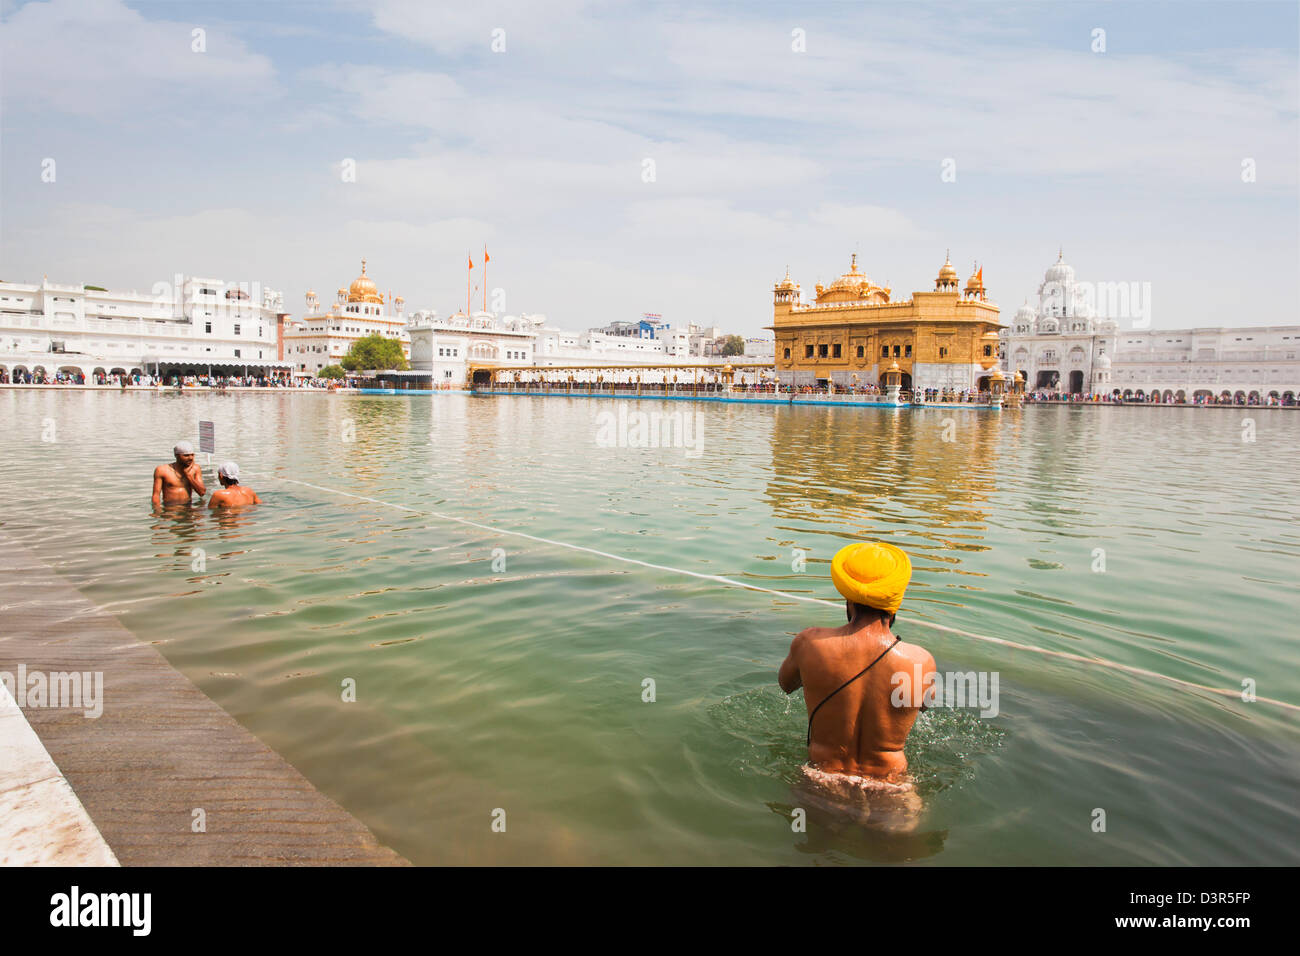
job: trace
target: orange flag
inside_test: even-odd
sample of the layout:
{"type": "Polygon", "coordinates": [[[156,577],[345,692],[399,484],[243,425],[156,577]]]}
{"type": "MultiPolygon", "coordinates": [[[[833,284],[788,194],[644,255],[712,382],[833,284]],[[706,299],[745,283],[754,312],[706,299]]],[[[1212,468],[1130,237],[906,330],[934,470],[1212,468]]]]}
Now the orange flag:
{"type": "Polygon", "coordinates": [[[471,255],[468,259],[468,268],[472,270],[473,266],[472,257],[471,255]]]}
{"type": "Polygon", "coordinates": [[[486,262],[490,261],[490,259],[485,246],[484,259],[485,264],[487,263],[486,262]]]}
{"type": "Polygon", "coordinates": [[[982,284],[982,266],[978,271],[977,276],[979,283],[982,284]]]}

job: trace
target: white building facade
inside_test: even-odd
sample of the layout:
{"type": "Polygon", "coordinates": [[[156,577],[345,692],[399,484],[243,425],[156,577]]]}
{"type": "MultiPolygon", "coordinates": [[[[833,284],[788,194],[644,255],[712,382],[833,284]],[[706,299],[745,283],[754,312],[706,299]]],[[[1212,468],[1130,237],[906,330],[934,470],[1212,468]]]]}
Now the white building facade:
{"type": "Polygon", "coordinates": [[[1250,404],[1293,404],[1300,395],[1300,326],[1258,326],[1243,328],[1154,329],[1144,328],[1122,329],[1116,318],[1096,315],[1094,304],[1102,299],[1091,286],[1076,282],[1074,270],[1059,256],[1039,286],[1037,307],[1027,302],[1000,335],[1000,349],[1009,376],[1022,372],[1028,390],[1072,395],[1121,397],[1129,400],[1250,404]]]}
{"type": "Polygon", "coordinates": [[[525,368],[531,367],[536,345],[536,328],[546,320],[539,316],[507,316],[500,318],[489,312],[457,313],[442,319],[435,311],[421,311],[413,313],[408,329],[410,341],[410,360],[413,371],[431,373],[434,387],[461,388],[466,382],[470,365],[476,363],[499,366],[525,368]]]}
{"type": "MultiPolygon", "coordinates": [[[[444,319],[429,311],[414,312],[409,328],[412,370],[431,374],[434,387],[460,387],[468,382],[472,368],[518,368],[521,372],[580,366],[591,369],[611,368],[610,380],[632,380],[636,374],[625,370],[638,367],[685,366],[700,360],[692,357],[689,330],[660,327],[655,338],[631,334],[611,334],[607,328],[576,332],[550,327],[544,315],[497,316],[490,312],[458,313],[444,319]]],[[[654,380],[671,381],[671,373],[654,380]]],[[[726,360],[718,359],[716,363],[720,369],[726,360]]],[[[691,380],[685,372],[680,381],[691,380]]]]}
{"type": "Polygon", "coordinates": [[[999,334],[1002,357],[1009,377],[1022,372],[1028,390],[1086,395],[1110,393],[1110,370],[1116,347],[1117,323],[1112,319],[1095,316],[1091,296],[1075,279],[1074,269],[1063,261],[1063,254],[1046,272],[1038,290],[1038,303],[1036,307],[1027,302],[999,334]]]}
{"type": "Polygon", "coordinates": [[[389,304],[366,272],[366,260],[362,259],[361,275],[346,289],[338,289],[335,300],[328,309],[322,309],[314,290],[306,294],[307,315],[285,327],[283,335],[284,358],[292,367],[296,377],[316,377],[325,366],[339,365],[357,339],[375,335],[400,341],[405,358],[410,359],[410,346],[403,298],[395,295],[389,304]]]}
{"type": "Polygon", "coordinates": [[[1199,328],[1179,330],[1143,330],[1120,332],[1110,382],[1113,391],[1126,398],[1149,399],[1156,394],[1160,401],[1212,401],[1236,404],[1294,404],[1300,395],[1300,326],[1258,326],[1238,328],[1199,328]]]}
{"type": "Polygon", "coordinates": [[[176,275],[172,282],[159,282],[150,293],[108,290],[93,286],[53,284],[46,277],[39,285],[0,281],[0,371],[8,381],[52,380],[57,376],[83,376],[86,383],[111,383],[123,378],[201,374],[266,376],[287,373],[287,365],[278,358],[279,325],[285,317],[281,294],[255,283],[230,283],[220,280],[176,275]]]}

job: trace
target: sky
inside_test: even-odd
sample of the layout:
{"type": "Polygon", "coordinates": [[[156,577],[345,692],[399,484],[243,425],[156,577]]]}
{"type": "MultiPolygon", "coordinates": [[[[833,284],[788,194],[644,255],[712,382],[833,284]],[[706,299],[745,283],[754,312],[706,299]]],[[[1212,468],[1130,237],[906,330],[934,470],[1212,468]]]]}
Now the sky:
{"type": "Polygon", "coordinates": [[[1148,284],[1153,328],[1300,324],[1300,3],[912,3],[420,2],[416,0],[47,0],[0,3],[0,278],[149,290],[179,272],[282,289],[288,311],[301,316],[309,288],[326,301],[358,275],[362,256],[379,290],[403,296],[409,309],[464,309],[467,255],[491,254],[487,283],[506,312],[545,313],[552,325],[576,330],[650,313],[752,335],[772,321],[772,287],[788,270],[808,299],[858,257],[859,268],[899,298],[930,288],[948,249],[963,280],[978,262],[1005,323],[1036,290],[1061,249],[1081,280],[1148,284]]]}

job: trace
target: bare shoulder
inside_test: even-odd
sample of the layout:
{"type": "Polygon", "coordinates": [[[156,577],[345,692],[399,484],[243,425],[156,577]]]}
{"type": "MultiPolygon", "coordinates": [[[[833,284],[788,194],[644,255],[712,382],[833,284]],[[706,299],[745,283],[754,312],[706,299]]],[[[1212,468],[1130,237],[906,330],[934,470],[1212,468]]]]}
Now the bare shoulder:
{"type": "Polygon", "coordinates": [[[807,644],[815,641],[827,636],[840,634],[837,628],[818,627],[806,628],[798,633],[794,639],[796,644],[807,644]]]}
{"type": "Polygon", "coordinates": [[[901,641],[894,650],[908,661],[921,668],[923,672],[936,670],[936,664],[932,655],[924,648],[918,645],[909,643],[905,641],[901,641]]]}

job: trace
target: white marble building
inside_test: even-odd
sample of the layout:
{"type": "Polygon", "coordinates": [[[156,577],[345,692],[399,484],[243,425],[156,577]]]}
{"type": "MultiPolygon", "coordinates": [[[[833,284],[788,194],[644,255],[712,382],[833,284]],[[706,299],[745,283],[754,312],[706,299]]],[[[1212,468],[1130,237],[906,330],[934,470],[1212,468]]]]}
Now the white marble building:
{"type": "Polygon", "coordinates": [[[410,338],[410,361],[413,372],[431,373],[433,386],[461,388],[466,381],[468,368],[473,362],[523,368],[531,367],[536,346],[537,329],[546,321],[544,316],[506,316],[499,318],[490,312],[456,313],[445,319],[433,311],[422,310],[413,314],[407,330],[410,338]]]}
{"type": "Polygon", "coordinates": [[[87,383],[133,375],[203,374],[208,370],[221,375],[270,374],[287,372],[287,364],[278,359],[278,325],[285,317],[281,294],[255,283],[228,283],[221,280],[176,275],[171,282],[158,282],[150,293],[106,290],[91,286],[53,284],[46,277],[38,284],[0,282],[0,368],[10,380],[59,374],[84,375],[87,383]]]}
{"type": "Polygon", "coordinates": [[[1073,268],[1065,263],[1062,254],[1046,272],[1038,290],[1038,306],[1026,302],[1000,334],[1000,349],[1007,374],[1013,378],[1017,371],[1024,374],[1027,389],[1031,391],[1047,390],[1070,394],[1108,394],[1118,326],[1115,319],[1095,316],[1091,296],[1076,280],[1073,268]]]}
{"type": "Polygon", "coordinates": [[[1023,372],[1027,390],[1105,396],[1168,402],[1216,400],[1243,404],[1292,403],[1300,394],[1300,326],[1177,329],[1121,328],[1136,323],[1097,314],[1096,304],[1115,297],[1098,294],[1102,286],[1076,282],[1074,270],[1059,256],[1038,288],[1038,306],[1026,302],[1000,335],[1000,350],[1009,375],[1023,372]]]}
{"type": "Polygon", "coordinates": [[[1197,401],[1212,398],[1220,403],[1249,404],[1292,404],[1300,395],[1300,326],[1255,326],[1236,328],[1204,328],[1173,330],[1139,330],[1119,333],[1110,385],[1112,390],[1127,398],[1150,398],[1154,393],[1162,401],[1197,401]]]}
{"type": "Polygon", "coordinates": [[[497,316],[489,312],[459,313],[443,319],[430,310],[413,314],[409,328],[412,370],[432,373],[433,384],[459,387],[467,381],[470,365],[540,369],[577,365],[600,366],[685,364],[691,360],[688,330],[663,328],[655,338],[613,334],[599,328],[577,333],[549,326],[544,315],[497,316]]]}
{"type": "Polygon", "coordinates": [[[375,334],[401,342],[404,356],[410,359],[410,342],[406,328],[407,321],[401,296],[394,296],[389,304],[366,272],[366,259],[361,260],[361,273],[347,289],[338,289],[335,302],[327,309],[322,309],[315,291],[306,292],[307,315],[285,327],[283,334],[284,357],[297,377],[315,377],[325,366],[338,365],[356,340],[375,334]]]}

